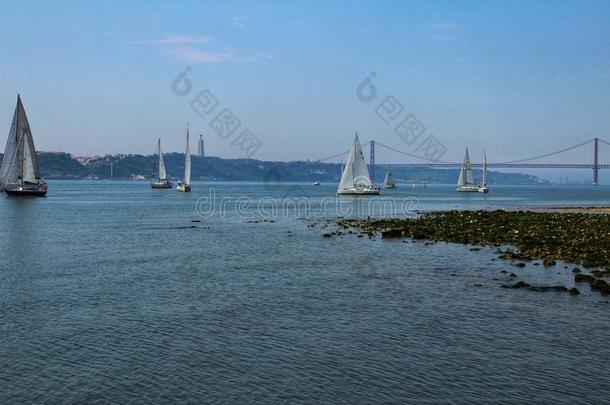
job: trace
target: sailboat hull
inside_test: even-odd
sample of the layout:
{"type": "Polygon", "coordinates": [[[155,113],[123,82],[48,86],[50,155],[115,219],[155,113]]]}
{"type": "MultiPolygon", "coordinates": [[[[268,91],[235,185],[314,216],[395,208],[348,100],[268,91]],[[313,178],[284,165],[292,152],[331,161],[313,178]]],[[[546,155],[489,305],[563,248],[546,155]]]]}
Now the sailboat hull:
{"type": "Polygon", "coordinates": [[[341,190],[336,193],[339,195],[379,195],[381,190],[377,189],[348,189],[346,190],[341,190]]]}
{"type": "Polygon", "coordinates": [[[45,197],[47,193],[48,189],[46,186],[26,187],[28,186],[15,186],[7,185],[4,190],[8,196],[13,196],[36,197],[45,197]]]}
{"type": "Polygon", "coordinates": [[[477,186],[472,185],[474,186],[466,185],[468,186],[460,186],[456,187],[456,191],[459,192],[479,192],[479,187],[477,186]]]}
{"type": "Polygon", "coordinates": [[[399,188],[395,185],[384,185],[384,188],[387,189],[394,189],[399,188]]]}
{"type": "Polygon", "coordinates": [[[169,182],[153,182],[152,184],[151,182],[151,187],[155,189],[169,189],[173,188],[173,183],[169,182]]]}
{"type": "Polygon", "coordinates": [[[180,192],[190,192],[191,190],[191,186],[189,183],[188,185],[184,184],[179,184],[177,187],[177,191],[180,192]]]}

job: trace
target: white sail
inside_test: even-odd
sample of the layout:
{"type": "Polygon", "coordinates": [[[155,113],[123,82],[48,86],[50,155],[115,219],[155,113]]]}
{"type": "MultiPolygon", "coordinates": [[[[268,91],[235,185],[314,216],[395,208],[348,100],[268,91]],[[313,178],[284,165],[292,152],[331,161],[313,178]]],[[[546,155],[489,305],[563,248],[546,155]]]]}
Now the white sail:
{"type": "Polygon", "coordinates": [[[23,139],[24,140],[23,145],[24,154],[23,161],[23,166],[22,181],[32,183],[36,183],[36,174],[35,176],[33,157],[31,153],[31,150],[27,136],[24,136],[23,139]]]}
{"type": "Polygon", "coordinates": [[[487,184],[487,165],[486,152],[484,149],[484,159],[483,176],[483,184],[481,185],[486,186],[487,184]]]}
{"type": "Polygon", "coordinates": [[[160,138],[158,141],[157,153],[158,157],[158,172],[157,179],[160,180],[166,180],[167,176],[164,162],[160,138]]]}
{"type": "Polygon", "coordinates": [[[458,187],[469,186],[474,185],[474,180],[472,167],[469,155],[468,149],[466,149],[466,153],[464,159],[460,173],[457,185],[458,187]]]}
{"type": "Polygon", "coordinates": [[[388,166],[388,171],[387,169],[386,175],[384,181],[384,187],[393,187],[395,186],[395,182],[392,171],[390,166],[388,166]]]}
{"type": "Polygon", "coordinates": [[[465,184],[465,180],[464,182],[465,177],[464,170],[464,165],[462,165],[459,176],[457,184],[458,187],[463,187],[465,184]]]}
{"type": "Polygon", "coordinates": [[[7,140],[2,164],[0,167],[0,184],[16,183],[19,177],[26,181],[33,182],[40,177],[38,169],[38,164],[33,140],[29,123],[19,94],[13,119],[7,140]]]}
{"type": "Polygon", "coordinates": [[[190,154],[189,137],[189,130],[187,125],[187,132],[186,141],[187,139],[185,158],[185,165],[184,182],[186,185],[190,185],[191,169],[191,158],[190,154]]]}
{"type": "Polygon", "coordinates": [[[370,186],[371,182],[366,161],[364,157],[358,135],[356,134],[352,147],[349,153],[339,186],[338,190],[354,189],[357,186],[370,186]]]}
{"type": "Polygon", "coordinates": [[[4,152],[2,164],[0,168],[0,183],[3,184],[16,182],[18,175],[18,166],[17,162],[19,146],[18,143],[20,140],[17,135],[17,110],[15,113],[9,134],[7,140],[4,152]]]}
{"type": "Polygon", "coordinates": [[[467,185],[474,185],[474,182],[473,171],[469,155],[468,149],[466,149],[465,162],[465,180],[467,185]]]}

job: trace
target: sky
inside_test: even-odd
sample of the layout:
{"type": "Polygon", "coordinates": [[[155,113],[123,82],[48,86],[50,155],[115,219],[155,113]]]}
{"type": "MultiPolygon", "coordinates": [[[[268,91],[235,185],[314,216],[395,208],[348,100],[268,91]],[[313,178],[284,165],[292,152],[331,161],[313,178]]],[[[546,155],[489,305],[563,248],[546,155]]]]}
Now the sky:
{"type": "Polygon", "coordinates": [[[208,154],[229,158],[244,155],[237,140],[245,129],[261,143],[251,157],[272,160],[319,159],[348,149],[357,130],[363,143],[372,140],[413,154],[417,147],[395,133],[396,124],[410,114],[426,129],[421,140],[431,135],[446,149],[443,160],[460,161],[467,146],[479,154],[484,147],[492,161],[504,161],[542,154],[598,137],[610,141],[610,2],[606,1],[270,1],[1,1],[0,6],[0,142],[4,143],[12,118],[17,92],[21,94],[39,150],[61,150],[77,155],[116,153],[153,153],[157,137],[162,139],[165,151],[183,151],[186,122],[194,135],[203,134],[208,154]],[[241,123],[234,133],[217,133],[210,124],[226,108],[241,123]],[[366,102],[358,86],[373,73],[376,98],[366,102]],[[191,105],[203,106],[200,94],[205,90],[215,100],[212,112],[200,114],[191,105]],[[390,96],[403,107],[386,111],[395,121],[382,119],[379,107],[390,96]],[[186,92],[182,79],[173,84],[182,71],[191,86],[186,92]]]}

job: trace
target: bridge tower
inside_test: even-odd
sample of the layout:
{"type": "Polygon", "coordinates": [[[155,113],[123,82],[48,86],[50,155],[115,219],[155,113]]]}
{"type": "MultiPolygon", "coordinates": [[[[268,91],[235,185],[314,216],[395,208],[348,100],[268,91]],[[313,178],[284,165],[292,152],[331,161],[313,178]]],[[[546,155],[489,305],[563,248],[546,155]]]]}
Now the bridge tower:
{"type": "Polygon", "coordinates": [[[595,138],[594,139],[594,151],[593,172],[593,185],[598,185],[598,172],[599,168],[598,159],[598,143],[599,139],[597,137],[595,138]]]}
{"type": "Polygon", "coordinates": [[[369,167],[370,165],[370,171],[371,179],[374,184],[375,180],[375,141],[371,139],[370,144],[370,162],[369,167]]]}

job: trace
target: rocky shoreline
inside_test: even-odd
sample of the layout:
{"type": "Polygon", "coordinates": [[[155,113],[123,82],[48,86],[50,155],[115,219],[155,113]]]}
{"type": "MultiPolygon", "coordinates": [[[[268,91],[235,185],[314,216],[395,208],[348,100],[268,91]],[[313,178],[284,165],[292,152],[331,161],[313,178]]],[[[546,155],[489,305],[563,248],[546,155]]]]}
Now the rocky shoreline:
{"type": "MultiPolygon", "coordinates": [[[[600,214],[516,211],[495,210],[497,211],[450,211],[431,213],[409,219],[339,219],[336,224],[339,228],[351,233],[373,237],[380,234],[382,238],[410,238],[434,243],[439,241],[482,246],[500,246],[510,245],[516,248],[498,252],[500,258],[513,261],[516,266],[523,266],[525,261],[542,260],[545,267],[555,266],[557,260],[572,263],[579,266],[573,270],[576,283],[589,283],[592,289],[604,295],[610,294],[610,285],[605,278],[610,277],[610,214],[600,214]],[[590,274],[581,274],[581,266],[588,270],[590,274]]],[[[506,287],[517,288],[530,288],[531,286],[516,285],[506,287]]]]}

